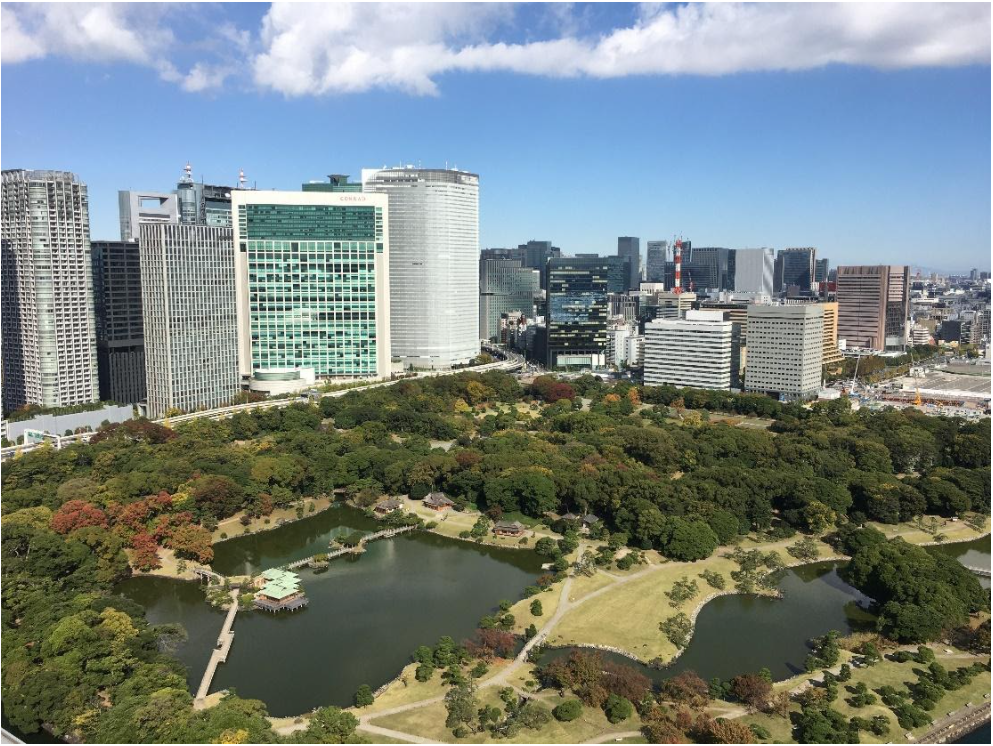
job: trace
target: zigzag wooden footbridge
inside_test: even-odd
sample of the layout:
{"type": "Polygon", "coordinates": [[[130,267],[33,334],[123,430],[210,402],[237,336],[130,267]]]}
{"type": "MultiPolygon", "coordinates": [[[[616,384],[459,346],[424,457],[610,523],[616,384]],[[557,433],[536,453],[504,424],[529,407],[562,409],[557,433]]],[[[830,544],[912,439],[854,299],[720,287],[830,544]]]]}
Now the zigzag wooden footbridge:
{"type": "MultiPolygon", "coordinates": [[[[419,527],[415,525],[409,525],[394,528],[386,529],[364,536],[355,547],[344,547],[322,555],[316,554],[306,558],[292,562],[281,567],[285,569],[292,570],[314,563],[321,563],[318,557],[323,556],[325,562],[348,554],[358,554],[365,551],[365,545],[376,540],[390,538],[394,536],[412,531],[419,527]]],[[[330,546],[334,546],[333,542],[330,546]]]]}

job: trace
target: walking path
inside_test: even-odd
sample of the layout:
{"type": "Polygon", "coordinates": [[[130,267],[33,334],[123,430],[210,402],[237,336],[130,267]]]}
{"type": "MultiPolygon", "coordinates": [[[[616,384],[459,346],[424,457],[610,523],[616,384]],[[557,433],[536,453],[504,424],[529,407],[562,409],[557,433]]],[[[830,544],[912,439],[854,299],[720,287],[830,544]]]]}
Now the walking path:
{"type": "Polygon", "coordinates": [[[225,662],[234,639],[234,633],[232,629],[235,617],[238,611],[238,590],[234,589],[230,592],[231,604],[218,638],[218,645],[212,652],[195,698],[194,705],[196,709],[203,709],[214,676],[219,663],[225,662]]]}
{"type": "Polygon", "coordinates": [[[627,738],[634,738],[642,735],[641,731],[624,731],[622,732],[610,732],[602,734],[583,742],[585,744],[601,744],[616,741],[627,738]]]}

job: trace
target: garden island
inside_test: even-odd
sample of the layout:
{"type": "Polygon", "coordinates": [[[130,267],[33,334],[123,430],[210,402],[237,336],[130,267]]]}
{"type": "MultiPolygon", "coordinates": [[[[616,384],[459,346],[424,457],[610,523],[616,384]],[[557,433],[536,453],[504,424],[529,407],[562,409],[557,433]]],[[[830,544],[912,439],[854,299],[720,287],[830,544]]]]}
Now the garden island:
{"type": "Polygon", "coordinates": [[[756,396],[544,376],[528,381],[491,371],[409,381],[317,401],[167,427],[140,420],[105,427],[89,444],[28,453],[2,466],[3,708],[5,726],[83,742],[707,742],[899,742],[953,736],[989,717],[990,661],[989,581],[990,424],[895,410],[851,412],[846,399],[803,406],[756,396]]]}

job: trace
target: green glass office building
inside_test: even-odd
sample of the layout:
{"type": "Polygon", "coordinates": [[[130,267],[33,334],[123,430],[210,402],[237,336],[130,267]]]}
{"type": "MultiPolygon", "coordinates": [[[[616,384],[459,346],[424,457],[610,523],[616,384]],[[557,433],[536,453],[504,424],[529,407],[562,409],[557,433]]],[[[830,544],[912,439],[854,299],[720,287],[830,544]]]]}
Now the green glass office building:
{"type": "Polygon", "coordinates": [[[279,381],[294,371],[312,371],[317,379],[384,378],[390,376],[389,301],[387,208],[386,196],[331,192],[245,191],[233,192],[238,297],[239,365],[243,381],[279,381]]]}

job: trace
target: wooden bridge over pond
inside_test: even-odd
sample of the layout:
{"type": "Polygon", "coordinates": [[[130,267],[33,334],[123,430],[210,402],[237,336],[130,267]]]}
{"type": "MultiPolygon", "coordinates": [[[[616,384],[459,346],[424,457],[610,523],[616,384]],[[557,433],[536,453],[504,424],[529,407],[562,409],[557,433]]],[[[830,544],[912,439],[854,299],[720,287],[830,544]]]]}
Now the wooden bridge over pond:
{"type": "Polygon", "coordinates": [[[978,576],[989,578],[991,577],[991,569],[968,565],[964,565],[968,570],[978,576]]]}
{"type": "Polygon", "coordinates": [[[233,625],[235,617],[239,609],[239,598],[237,590],[231,590],[231,602],[215,648],[212,652],[194,700],[195,709],[200,709],[204,707],[209,690],[218,665],[226,661],[234,639],[233,625]]]}
{"type": "MultiPolygon", "coordinates": [[[[413,525],[408,525],[383,530],[364,536],[355,547],[342,547],[328,553],[317,554],[283,565],[282,569],[293,570],[315,563],[323,563],[350,554],[358,554],[365,551],[365,545],[377,540],[391,538],[397,535],[416,530],[419,526],[413,525]],[[323,561],[317,558],[324,557],[323,561]]],[[[330,546],[334,546],[333,542],[330,546]]]]}

